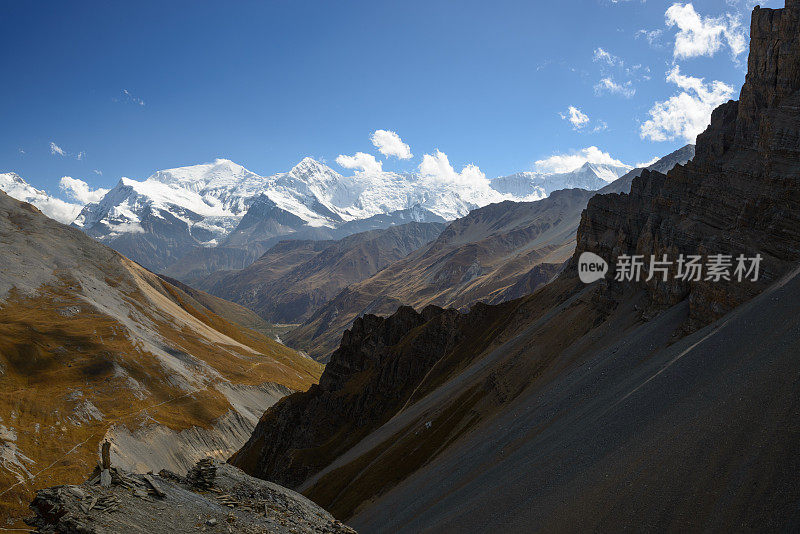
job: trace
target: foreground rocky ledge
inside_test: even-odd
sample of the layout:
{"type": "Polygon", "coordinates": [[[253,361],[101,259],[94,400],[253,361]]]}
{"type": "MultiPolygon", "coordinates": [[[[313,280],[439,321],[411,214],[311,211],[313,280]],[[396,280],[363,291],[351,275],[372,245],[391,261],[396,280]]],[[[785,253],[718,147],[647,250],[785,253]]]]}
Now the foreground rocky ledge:
{"type": "Polygon", "coordinates": [[[300,494],[275,484],[250,477],[232,466],[208,459],[200,461],[184,478],[165,470],[158,474],[134,474],[113,468],[104,474],[97,470],[87,482],[79,486],[57,486],[39,491],[30,506],[36,515],[25,521],[39,532],[73,534],[146,532],[150,534],[196,532],[225,533],[329,533],[355,534],[353,530],[335,519],[326,511],[300,494]]]}

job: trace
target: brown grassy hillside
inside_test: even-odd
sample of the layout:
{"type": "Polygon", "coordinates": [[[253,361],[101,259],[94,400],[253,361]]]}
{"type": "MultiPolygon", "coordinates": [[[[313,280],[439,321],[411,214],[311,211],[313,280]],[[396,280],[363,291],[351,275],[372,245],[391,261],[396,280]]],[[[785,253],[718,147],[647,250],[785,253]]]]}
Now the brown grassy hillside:
{"type": "MultiPolygon", "coordinates": [[[[99,441],[121,429],[134,433],[144,428],[160,428],[167,433],[199,428],[213,436],[219,420],[230,417],[245,426],[248,416],[234,401],[268,383],[295,390],[305,390],[319,379],[321,366],[258,332],[241,327],[217,315],[192,296],[79,232],[48,219],[31,206],[0,195],[0,364],[0,527],[14,523],[24,514],[35,488],[80,481],[96,461],[99,441]]],[[[115,443],[114,458],[125,459],[130,452],[115,443]]],[[[192,451],[225,455],[226,450],[202,451],[192,451]]]]}

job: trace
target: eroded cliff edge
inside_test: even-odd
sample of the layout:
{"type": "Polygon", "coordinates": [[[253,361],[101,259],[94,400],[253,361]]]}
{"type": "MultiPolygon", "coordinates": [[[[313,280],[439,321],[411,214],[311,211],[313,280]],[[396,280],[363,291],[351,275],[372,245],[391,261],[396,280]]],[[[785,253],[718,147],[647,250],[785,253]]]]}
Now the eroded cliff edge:
{"type": "Polygon", "coordinates": [[[666,255],[674,261],[680,254],[709,256],[718,254],[749,257],[762,256],[761,275],[756,283],[700,281],[690,282],[676,280],[674,268],[666,283],[656,277],[647,284],[652,313],[686,299],[690,309],[686,327],[690,331],[717,319],[762,290],[800,258],[800,76],[800,1],[788,0],[785,9],[754,9],[751,26],[751,46],[746,80],[739,101],[730,101],[714,110],[709,128],[697,137],[696,157],[685,165],[676,167],[666,175],[647,171],[634,181],[629,195],[598,195],[591,199],[579,227],[575,259],[584,251],[595,252],[613,265],[621,254],[662,257],[666,255]]]}

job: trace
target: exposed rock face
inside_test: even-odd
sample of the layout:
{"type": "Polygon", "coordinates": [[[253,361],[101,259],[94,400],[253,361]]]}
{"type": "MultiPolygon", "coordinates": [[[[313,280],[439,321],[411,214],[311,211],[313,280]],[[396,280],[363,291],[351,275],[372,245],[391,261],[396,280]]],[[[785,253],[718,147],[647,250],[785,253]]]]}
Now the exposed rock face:
{"type": "Polygon", "coordinates": [[[652,303],[656,309],[688,298],[690,306],[689,328],[694,329],[720,317],[761,290],[800,258],[800,69],[800,2],[790,1],[785,9],[755,9],[753,13],[749,70],[739,103],[731,100],[714,111],[709,128],[697,138],[696,157],[684,166],[677,166],[666,175],[648,171],[633,181],[630,195],[598,195],[590,201],[578,232],[577,254],[588,249],[612,262],[621,254],[638,254],[660,258],[665,254],[674,261],[681,254],[763,256],[759,282],[676,281],[672,275],[667,283],[654,278],[648,285],[652,303]]]}
{"type": "MultiPolygon", "coordinates": [[[[369,315],[356,319],[351,329],[345,332],[340,347],[334,352],[318,385],[305,392],[287,397],[265,413],[250,440],[229,462],[250,474],[295,487],[344,452],[370,431],[384,423],[408,401],[424,376],[431,380],[430,371],[441,360],[461,347],[463,353],[480,345],[480,341],[472,338],[474,326],[488,322],[487,306],[478,305],[469,315],[430,306],[418,313],[409,307],[402,307],[391,317],[385,318],[369,315]]],[[[435,372],[445,372],[445,366],[438,366],[435,372]]]]}

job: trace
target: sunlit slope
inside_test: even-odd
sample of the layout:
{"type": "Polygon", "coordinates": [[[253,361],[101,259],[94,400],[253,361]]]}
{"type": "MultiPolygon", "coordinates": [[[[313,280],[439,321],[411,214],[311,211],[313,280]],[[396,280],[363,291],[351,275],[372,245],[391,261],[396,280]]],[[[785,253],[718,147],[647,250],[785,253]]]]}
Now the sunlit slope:
{"type": "MultiPolygon", "coordinates": [[[[305,390],[320,377],[321,366],[259,333],[234,324],[218,316],[193,297],[82,233],[45,217],[37,209],[0,193],[0,467],[0,519],[23,514],[34,488],[81,480],[96,461],[98,443],[104,436],[127,435],[158,429],[162,445],[197,435],[215,449],[201,452],[223,455],[238,445],[223,433],[231,427],[244,434],[263,410],[288,390],[305,390]]],[[[113,447],[114,458],[141,466],[152,460],[153,468],[182,462],[164,455],[149,458],[125,447],[133,443],[140,447],[148,445],[131,438],[113,447]]]]}

